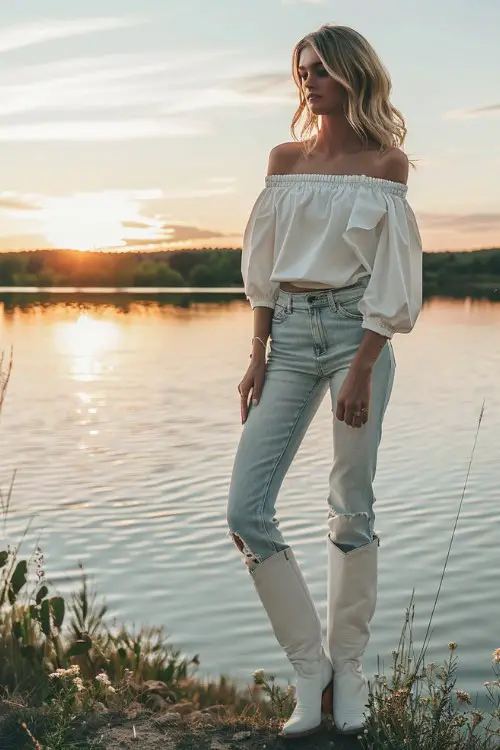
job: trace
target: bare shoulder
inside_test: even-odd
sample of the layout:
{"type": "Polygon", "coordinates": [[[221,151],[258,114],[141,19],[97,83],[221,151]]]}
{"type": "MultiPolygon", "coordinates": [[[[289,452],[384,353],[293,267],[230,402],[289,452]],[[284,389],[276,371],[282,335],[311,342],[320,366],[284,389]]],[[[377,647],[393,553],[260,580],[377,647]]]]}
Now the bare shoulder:
{"type": "Polygon", "coordinates": [[[386,150],[381,157],[380,166],[382,174],[382,178],[391,181],[407,184],[409,171],[409,163],[407,155],[398,148],[394,147],[386,150]]]}
{"type": "Polygon", "coordinates": [[[267,175],[276,174],[289,174],[301,154],[301,144],[297,142],[285,142],[276,146],[270,151],[268,163],[267,175]]]}

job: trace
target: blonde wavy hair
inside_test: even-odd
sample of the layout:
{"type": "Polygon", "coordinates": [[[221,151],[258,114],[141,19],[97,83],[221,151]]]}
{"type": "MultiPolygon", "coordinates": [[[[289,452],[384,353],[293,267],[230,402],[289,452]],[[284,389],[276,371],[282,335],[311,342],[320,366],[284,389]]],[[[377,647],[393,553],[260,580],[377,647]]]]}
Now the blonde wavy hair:
{"type": "Polygon", "coordinates": [[[407,132],[404,116],[389,100],[392,87],[390,75],[371,45],[360,33],[349,27],[333,24],[325,24],[316,31],[309,33],[298,42],[293,50],[292,65],[293,78],[299,90],[299,105],[293,117],[291,128],[292,139],[303,143],[306,155],[310,153],[316,144],[319,132],[319,117],[311,112],[307,106],[298,69],[301,51],[308,45],[315,51],[329,75],[342,86],[346,94],[344,104],[345,116],[356,133],[366,142],[370,139],[380,145],[380,151],[403,145],[407,132]],[[302,119],[301,129],[298,136],[297,131],[302,119]]]}

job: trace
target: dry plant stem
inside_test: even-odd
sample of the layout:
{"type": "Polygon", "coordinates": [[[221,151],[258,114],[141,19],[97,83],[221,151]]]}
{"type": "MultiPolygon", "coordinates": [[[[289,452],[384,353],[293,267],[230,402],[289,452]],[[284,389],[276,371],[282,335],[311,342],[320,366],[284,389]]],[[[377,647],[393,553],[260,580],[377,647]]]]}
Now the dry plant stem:
{"type": "MultiPolygon", "coordinates": [[[[0,416],[12,370],[13,360],[13,349],[12,347],[9,361],[6,370],[4,368],[4,362],[5,356],[3,351],[0,355],[0,416]]],[[[15,479],[16,471],[14,471],[10,486],[6,498],[4,496],[0,488],[0,508],[2,513],[4,525],[4,531],[10,505],[12,491],[15,479]]]]}
{"type": "Polygon", "coordinates": [[[0,355],[0,413],[2,407],[11,373],[12,369],[13,359],[13,348],[11,348],[11,352],[9,362],[6,370],[4,373],[4,360],[5,356],[3,352],[0,355]]]}
{"type": "Polygon", "coordinates": [[[431,630],[431,625],[441,590],[450,555],[451,550],[462,507],[476,447],[479,431],[484,413],[485,399],[482,405],[469,464],[467,473],[452,533],[446,557],[437,592],[422,646],[421,652],[415,666],[415,673],[417,673],[422,663],[430,641],[431,630]]]}

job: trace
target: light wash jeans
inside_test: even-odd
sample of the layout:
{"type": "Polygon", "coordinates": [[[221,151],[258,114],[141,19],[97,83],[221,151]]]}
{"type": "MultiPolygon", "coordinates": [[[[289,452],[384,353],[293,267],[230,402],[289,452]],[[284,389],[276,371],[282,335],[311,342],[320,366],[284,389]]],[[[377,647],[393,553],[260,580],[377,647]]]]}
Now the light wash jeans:
{"type": "Polygon", "coordinates": [[[230,484],[227,518],[230,531],[244,554],[250,570],[268,557],[289,547],[279,529],[275,509],[278,493],[287,471],[320,404],[329,388],[332,402],[333,462],[329,478],[327,530],[332,541],[346,551],[372,542],[374,530],[374,480],[383,419],[393,386],[395,363],[392,345],[389,339],[380,353],[372,373],[372,386],[368,421],[361,427],[351,427],[335,418],[337,398],[364,333],[358,305],[368,282],[367,277],[343,289],[291,293],[280,290],[272,321],[270,350],[265,381],[259,405],[251,408],[238,445],[230,484]]]}

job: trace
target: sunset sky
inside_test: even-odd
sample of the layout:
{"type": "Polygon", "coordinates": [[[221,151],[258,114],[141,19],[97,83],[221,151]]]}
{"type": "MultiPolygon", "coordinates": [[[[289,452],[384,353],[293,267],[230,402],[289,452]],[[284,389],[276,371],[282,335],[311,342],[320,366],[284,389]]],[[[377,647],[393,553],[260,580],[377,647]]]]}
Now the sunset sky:
{"type": "Polygon", "coordinates": [[[406,115],[409,132],[405,151],[418,162],[418,171],[410,173],[409,199],[419,220],[425,250],[500,247],[500,86],[498,47],[500,4],[497,0],[424,0],[403,2],[392,0],[143,0],[139,3],[128,0],[25,0],[3,4],[0,10],[0,250],[48,247],[135,249],[208,246],[239,246],[250,207],[263,185],[268,153],[275,144],[289,140],[289,125],[297,102],[290,71],[291,50],[298,39],[325,22],[354,26],[371,41],[394,79],[392,101],[406,115]]]}

